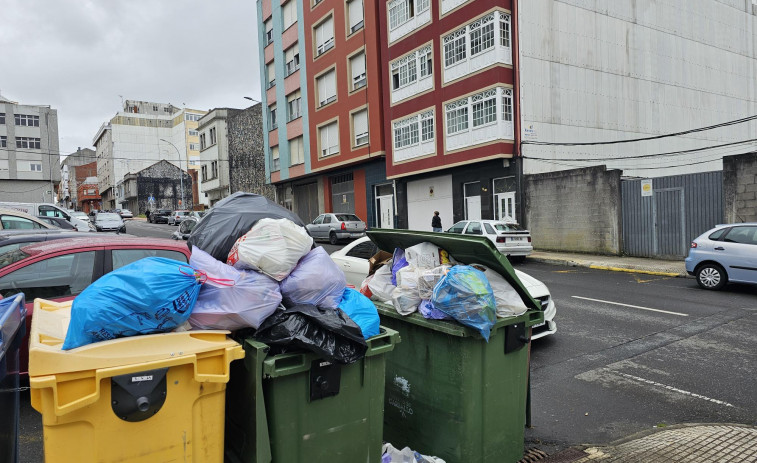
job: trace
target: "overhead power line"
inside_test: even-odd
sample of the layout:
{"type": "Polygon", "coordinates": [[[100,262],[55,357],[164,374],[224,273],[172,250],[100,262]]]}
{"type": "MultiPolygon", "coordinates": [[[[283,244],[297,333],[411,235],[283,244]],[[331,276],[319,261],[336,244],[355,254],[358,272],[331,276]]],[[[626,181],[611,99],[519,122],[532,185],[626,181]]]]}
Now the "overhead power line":
{"type": "Polygon", "coordinates": [[[649,137],[598,142],[551,142],[529,141],[521,141],[521,144],[554,146],[591,146],[604,145],[619,144],[635,142],[654,140],[685,135],[707,131],[739,124],[755,120],[757,120],[757,115],[721,123],[714,125],[680,132],[665,134],[649,137]]]}

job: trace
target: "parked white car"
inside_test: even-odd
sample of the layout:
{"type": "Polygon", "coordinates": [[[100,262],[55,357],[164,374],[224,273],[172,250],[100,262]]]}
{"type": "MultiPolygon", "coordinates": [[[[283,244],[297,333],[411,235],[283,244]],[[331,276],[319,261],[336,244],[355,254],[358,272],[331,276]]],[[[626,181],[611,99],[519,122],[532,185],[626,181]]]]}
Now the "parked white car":
{"type": "MultiPolygon", "coordinates": [[[[341,268],[345,275],[347,283],[359,288],[368,274],[369,268],[368,260],[378,252],[378,247],[367,237],[363,237],[352,242],[343,248],[334,252],[330,255],[333,261],[341,268]]],[[[556,313],[556,307],[547,286],[542,282],[521,271],[515,269],[516,274],[534,299],[540,301],[544,314],[544,323],[533,327],[532,339],[536,339],[556,333],[556,324],[554,320],[556,313]]]]}
{"type": "Polygon", "coordinates": [[[526,257],[532,253],[533,249],[530,232],[522,228],[517,223],[494,220],[465,220],[456,223],[449,229],[445,232],[459,234],[485,236],[494,243],[498,250],[513,261],[518,262],[522,262],[526,257]]]}

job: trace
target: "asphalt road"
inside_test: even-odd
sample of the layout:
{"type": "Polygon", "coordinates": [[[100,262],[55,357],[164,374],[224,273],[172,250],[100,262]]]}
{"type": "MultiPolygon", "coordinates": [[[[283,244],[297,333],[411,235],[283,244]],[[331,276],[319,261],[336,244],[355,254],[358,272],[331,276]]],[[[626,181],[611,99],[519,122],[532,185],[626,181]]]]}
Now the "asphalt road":
{"type": "MultiPolygon", "coordinates": [[[[532,342],[532,428],[526,430],[526,446],[539,448],[551,454],[568,446],[583,444],[603,444],[656,426],[696,422],[741,423],[757,425],[757,395],[754,391],[754,373],[757,367],[757,299],[755,287],[729,285],[724,291],[712,292],[699,289],[693,279],[673,278],[564,267],[525,261],[516,267],[545,282],[550,289],[557,306],[557,334],[532,342]]],[[[42,462],[41,416],[30,407],[28,391],[22,397],[20,440],[22,462],[42,462]]],[[[127,224],[127,233],[139,236],[169,237],[176,227],[132,221],[127,224]]],[[[326,244],[327,252],[340,248],[326,244]]]]}
{"type": "Polygon", "coordinates": [[[532,342],[532,428],[526,431],[527,447],[537,447],[549,453],[572,445],[607,443],[657,426],[702,422],[757,424],[757,398],[753,378],[757,369],[757,300],[755,287],[733,285],[720,292],[701,291],[693,279],[676,278],[572,268],[527,262],[518,268],[547,283],[557,305],[557,334],[532,342]]]}

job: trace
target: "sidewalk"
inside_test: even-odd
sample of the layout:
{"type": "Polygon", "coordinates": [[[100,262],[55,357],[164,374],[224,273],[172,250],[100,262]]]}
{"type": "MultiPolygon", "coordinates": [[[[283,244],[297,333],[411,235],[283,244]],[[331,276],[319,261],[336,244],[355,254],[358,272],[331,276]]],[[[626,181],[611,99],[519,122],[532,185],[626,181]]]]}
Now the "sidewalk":
{"type": "Polygon", "coordinates": [[[680,425],[658,429],[638,434],[609,445],[584,448],[570,448],[539,461],[541,463],[665,463],[673,461],[681,463],[710,462],[757,462],[757,428],[747,425],[725,424],[699,424],[697,425],[680,425]]]}
{"type": "Polygon", "coordinates": [[[566,266],[579,267],[636,273],[640,273],[676,277],[687,277],[683,257],[679,260],[661,260],[649,258],[614,256],[608,256],[574,253],[539,251],[534,251],[528,258],[528,260],[566,266]]]}

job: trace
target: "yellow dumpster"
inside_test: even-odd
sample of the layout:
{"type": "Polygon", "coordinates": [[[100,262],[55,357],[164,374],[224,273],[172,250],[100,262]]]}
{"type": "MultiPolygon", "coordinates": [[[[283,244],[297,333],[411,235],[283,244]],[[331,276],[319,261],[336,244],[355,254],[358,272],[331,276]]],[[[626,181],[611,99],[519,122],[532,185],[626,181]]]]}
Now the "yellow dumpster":
{"type": "Polygon", "coordinates": [[[229,378],[230,362],[244,357],[244,350],[223,331],[192,331],[131,337],[96,343],[67,351],[61,349],[71,315],[71,302],[57,303],[35,299],[30,339],[29,372],[32,405],[43,417],[45,462],[118,462],[141,461],[222,462],[224,451],[225,388],[229,378]]]}

